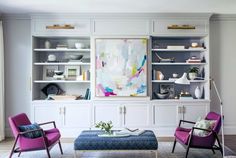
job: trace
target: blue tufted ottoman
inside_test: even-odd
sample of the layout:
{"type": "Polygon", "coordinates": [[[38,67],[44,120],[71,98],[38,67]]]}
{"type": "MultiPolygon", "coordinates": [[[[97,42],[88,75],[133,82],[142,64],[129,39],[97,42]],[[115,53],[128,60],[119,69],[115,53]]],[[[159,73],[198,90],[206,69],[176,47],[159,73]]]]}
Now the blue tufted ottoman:
{"type": "Polygon", "coordinates": [[[146,151],[154,151],[156,154],[156,158],[157,156],[158,143],[155,135],[152,131],[148,130],[143,133],[142,134],[137,136],[119,137],[98,137],[98,134],[102,134],[103,132],[104,131],[96,130],[91,130],[87,131],[83,131],[74,142],[75,157],[76,156],[78,156],[77,152],[94,151],[141,151],[139,150],[146,151]]]}

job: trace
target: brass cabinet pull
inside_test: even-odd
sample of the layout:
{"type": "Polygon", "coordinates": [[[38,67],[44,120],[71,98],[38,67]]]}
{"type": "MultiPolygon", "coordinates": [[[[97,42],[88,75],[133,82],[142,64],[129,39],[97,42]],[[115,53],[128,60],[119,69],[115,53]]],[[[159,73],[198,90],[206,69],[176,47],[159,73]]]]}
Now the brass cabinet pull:
{"type": "Polygon", "coordinates": [[[50,26],[46,26],[46,29],[75,29],[75,27],[69,24],[62,25],[56,24],[50,26]]]}
{"type": "Polygon", "coordinates": [[[171,25],[167,26],[167,29],[184,29],[182,30],[187,29],[196,29],[196,27],[192,25],[184,24],[186,25],[171,25]]]}

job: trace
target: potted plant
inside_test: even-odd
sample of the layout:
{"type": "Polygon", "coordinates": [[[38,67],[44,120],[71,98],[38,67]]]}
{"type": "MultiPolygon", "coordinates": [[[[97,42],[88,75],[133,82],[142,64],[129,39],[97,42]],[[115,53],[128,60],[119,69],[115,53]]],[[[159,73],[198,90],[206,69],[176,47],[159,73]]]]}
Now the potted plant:
{"type": "Polygon", "coordinates": [[[190,80],[194,80],[197,76],[199,71],[199,68],[197,67],[193,67],[189,69],[189,74],[188,72],[189,78],[190,80]]]}
{"type": "Polygon", "coordinates": [[[100,128],[101,130],[105,130],[105,133],[110,134],[112,134],[112,131],[111,130],[113,126],[112,123],[112,121],[106,122],[108,123],[101,121],[99,123],[95,124],[96,129],[97,128],[100,128]]]}

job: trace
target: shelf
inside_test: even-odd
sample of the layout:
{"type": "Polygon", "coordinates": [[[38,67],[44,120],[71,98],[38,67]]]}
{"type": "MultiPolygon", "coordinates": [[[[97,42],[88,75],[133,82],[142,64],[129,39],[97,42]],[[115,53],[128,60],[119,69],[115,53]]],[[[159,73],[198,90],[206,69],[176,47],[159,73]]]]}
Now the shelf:
{"type": "Polygon", "coordinates": [[[193,99],[185,100],[181,99],[183,100],[179,99],[152,99],[151,102],[166,103],[176,103],[174,102],[179,103],[187,103],[185,102],[192,103],[206,103],[204,102],[208,103],[211,101],[208,99],[193,99]]]}
{"type": "Polygon", "coordinates": [[[90,49],[34,49],[34,51],[39,52],[90,52],[90,49]]]}
{"type": "Polygon", "coordinates": [[[165,52],[177,52],[175,51],[180,52],[203,52],[208,50],[206,49],[200,49],[196,48],[194,49],[152,49],[152,51],[165,52]]]}
{"type": "Polygon", "coordinates": [[[191,63],[181,62],[177,63],[179,62],[173,63],[165,63],[153,62],[152,65],[206,65],[206,63],[191,63]]]}
{"type": "Polygon", "coordinates": [[[53,80],[49,81],[41,80],[35,80],[34,83],[90,83],[90,81],[79,81],[71,80],[73,81],[67,80],[53,80]]]}
{"type": "MultiPolygon", "coordinates": [[[[173,83],[176,81],[170,80],[152,80],[153,83],[173,83]]],[[[207,80],[188,80],[192,83],[202,83],[207,82],[207,80]]]]}
{"type": "Polygon", "coordinates": [[[49,62],[51,63],[45,62],[36,62],[38,63],[34,63],[34,65],[90,65],[90,63],[75,62],[55,62],[53,63],[49,62]]]}

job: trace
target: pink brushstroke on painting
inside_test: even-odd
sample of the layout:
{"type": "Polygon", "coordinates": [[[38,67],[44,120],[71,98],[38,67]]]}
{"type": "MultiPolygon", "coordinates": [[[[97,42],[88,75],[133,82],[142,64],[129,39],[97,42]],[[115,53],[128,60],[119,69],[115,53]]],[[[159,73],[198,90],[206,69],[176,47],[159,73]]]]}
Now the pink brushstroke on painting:
{"type": "Polygon", "coordinates": [[[118,95],[116,94],[115,93],[106,91],[102,85],[103,84],[98,84],[97,87],[97,89],[100,89],[104,94],[104,96],[108,96],[107,97],[111,95],[118,95]]]}

